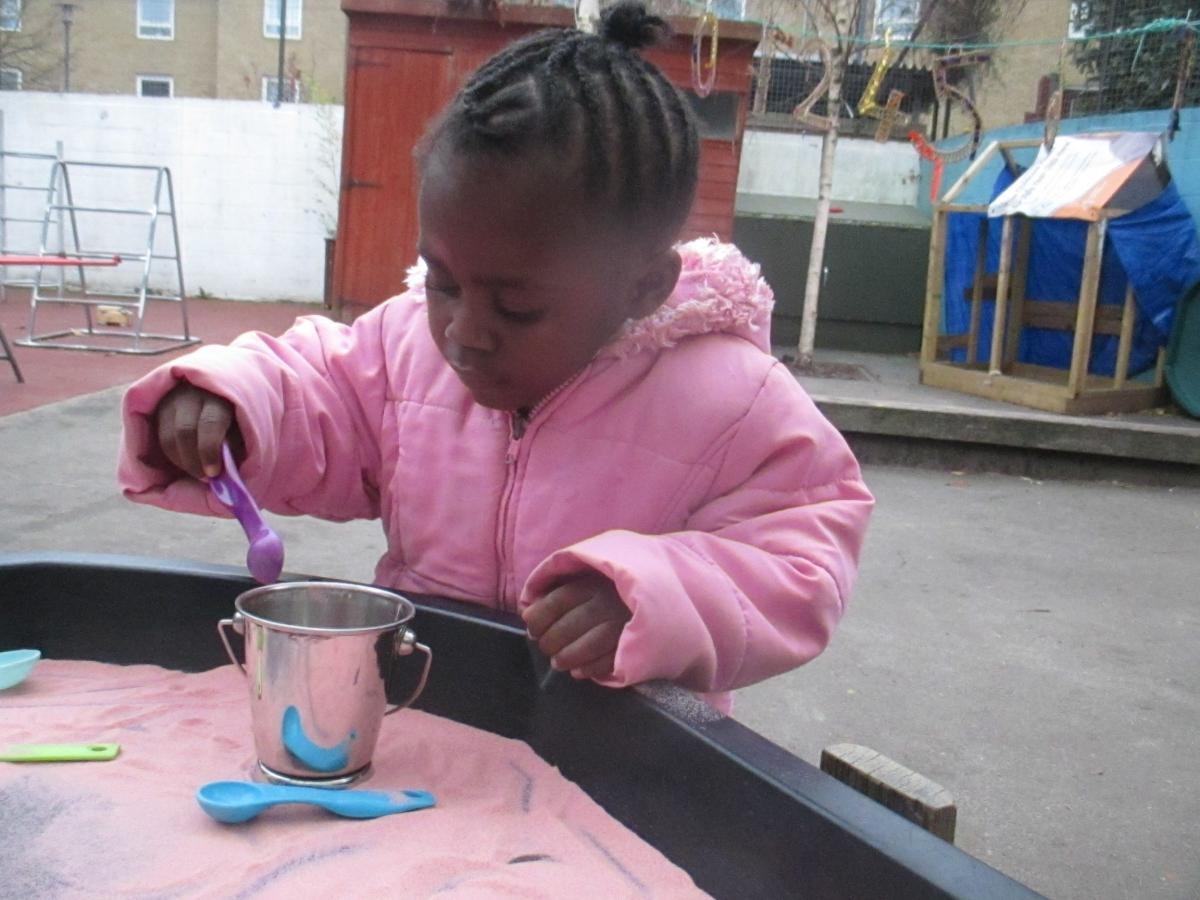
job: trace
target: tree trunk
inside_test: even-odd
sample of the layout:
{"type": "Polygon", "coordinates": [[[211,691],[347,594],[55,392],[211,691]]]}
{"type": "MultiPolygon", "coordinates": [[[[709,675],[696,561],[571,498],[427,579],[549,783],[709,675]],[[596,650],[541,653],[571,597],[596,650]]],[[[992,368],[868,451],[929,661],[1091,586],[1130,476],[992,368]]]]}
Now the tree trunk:
{"type": "Polygon", "coordinates": [[[833,55],[827,99],[827,107],[830,124],[823,137],[819,177],[816,215],[814,220],[797,358],[798,368],[809,368],[812,364],[820,293],[823,281],[825,244],[830,212],[834,164],[840,119],[840,108],[845,59],[841,48],[836,48],[833,55]]]}

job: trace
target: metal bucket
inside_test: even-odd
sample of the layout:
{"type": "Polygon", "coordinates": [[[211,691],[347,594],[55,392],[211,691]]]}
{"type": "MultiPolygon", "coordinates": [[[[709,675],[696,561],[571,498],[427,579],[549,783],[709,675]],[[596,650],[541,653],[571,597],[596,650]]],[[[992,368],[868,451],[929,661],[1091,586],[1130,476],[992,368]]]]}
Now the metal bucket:
{"type": "Polygon", "coordinates": [[[274,782],[334,787],[343,786],[367,776],[383,718],[411,704],[424,689],[433,655],[407,626],[416,609],[407,598],[376,588],[336,582],[292,582],[255,588],[236,597],[234,617],[218,622],[218,631],[231,659],[242,668],[249,686],[253,733],[260,769],[274,782]],[[418,684],[404,703],[388,706],[386,691],[395,658],[411,654],[415,648],[426,656],[418,684]],[[245,664],[239,663],[228,637],[227,628],[243,635],[245,664]]]}

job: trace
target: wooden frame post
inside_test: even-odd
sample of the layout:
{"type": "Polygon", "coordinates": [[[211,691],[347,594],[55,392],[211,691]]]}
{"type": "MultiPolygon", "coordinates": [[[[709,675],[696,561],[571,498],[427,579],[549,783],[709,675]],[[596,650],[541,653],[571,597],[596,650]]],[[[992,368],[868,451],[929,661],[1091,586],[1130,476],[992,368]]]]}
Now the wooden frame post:
{"type": "Polygon", "coordinates": [[[921,364],[936,362],[940,328],[942,301],[944,290],[945,256],[945,244],[947,231],[948,213],[940,206],[936,206],[933,211],[933,218],[922,334],[921,357],[921,364]]]}
{"type": "Polygon", "coordinates": [[[1114,388],[1119,389],[1124,387],[1128,377],[1129,362],[1131,351],[1133,330],[1136,316],[1135,293],[1131,282],[1127,287],[1123,307],[1118,348],[1114,369],[1114,388]]]}
{"type": "Polygon", "coordinates": [[[989,375],[1000,375],[1003,371],[1004,346],[1006,333],[1006,317],[1008,298],[1008,292],[1012,266],[1012,216],[1005,216],[1003,220],[994,312],[989,361],[989,375]]]}
{"type": "Polygon", "coordinates": [[[1009,370],[1018,357],[1021,333],[1024,323],[1024,306],[1027,288],[1033,221],[1022,215],[1020,222],[1020,229],[1017,240],[1017,249],[1010,289],[1007,317],[1008,323],[1003,354],[1003,369],[1009,370]]]}
{"type": "Polygon", "coordinates": [[[974,275],[973,279],[966,359],[968,365],[976,363],[978,358],[978,340],[984,281],[986,277],[986,271],[988,244],[988,219],[986,214],[980,223],[974,275]]]}
{"type": "Polygon", "coordinates": [[[1103,218],[1089,225],[1086,242],[1071,361],[1067,385],[1071,397],[1078,396],[1085,384],[1089,366],[1099,288],[1104,243],[1107,227],[1107,219],[1103,218]]]}

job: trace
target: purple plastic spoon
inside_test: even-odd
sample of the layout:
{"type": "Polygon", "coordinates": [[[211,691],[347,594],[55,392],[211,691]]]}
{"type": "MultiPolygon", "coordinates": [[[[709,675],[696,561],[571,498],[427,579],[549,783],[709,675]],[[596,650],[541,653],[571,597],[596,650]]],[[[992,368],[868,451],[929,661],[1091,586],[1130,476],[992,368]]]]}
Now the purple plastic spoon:
{"type": "Polygon", "coordinates": [[[259,508],[240,477],[229,446],[226,441],[222,446],[223,472],[208,480],[209,487],[216,498],[234,513],[250,542],[246,560],[249,572],[258,582],[266,584],[275,582],[281,573],[284,559],[284,548],[281,539],[265,522],[259,508]]]}

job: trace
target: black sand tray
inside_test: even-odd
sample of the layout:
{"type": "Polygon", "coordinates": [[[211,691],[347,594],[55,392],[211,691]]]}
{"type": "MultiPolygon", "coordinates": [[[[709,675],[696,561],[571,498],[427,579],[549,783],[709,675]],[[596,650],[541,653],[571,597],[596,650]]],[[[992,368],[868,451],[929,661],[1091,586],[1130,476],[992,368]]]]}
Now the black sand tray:
{"type": "MultiPolygon", "coordinates": [[[[479,607],[435,598],[413,597],[418,609],[413,627],[436,654],[428,685],[417,708],[524,742],[575,782],[615,817],[689,872],[699,886],[717,897],[743,898],[1031,898],[1039,895],[857,793],[730,718],[716,716],[684,692],[664,686],[615,692],[552,672],[532,649],[518,620],[479,607]]],[[[114,556],[0,553],[0,650],[21,647],[39,648],[47,658],[87,659],[122,664],[154,664],[182,671],[201,671],[229,663],[216,633],[216,621],[232,615],[235,596],[254,585],[242,570],[194,563],[114,556]]],[[[412,679],[397,671],[395,693],[401,696],[412,679]]]]}

